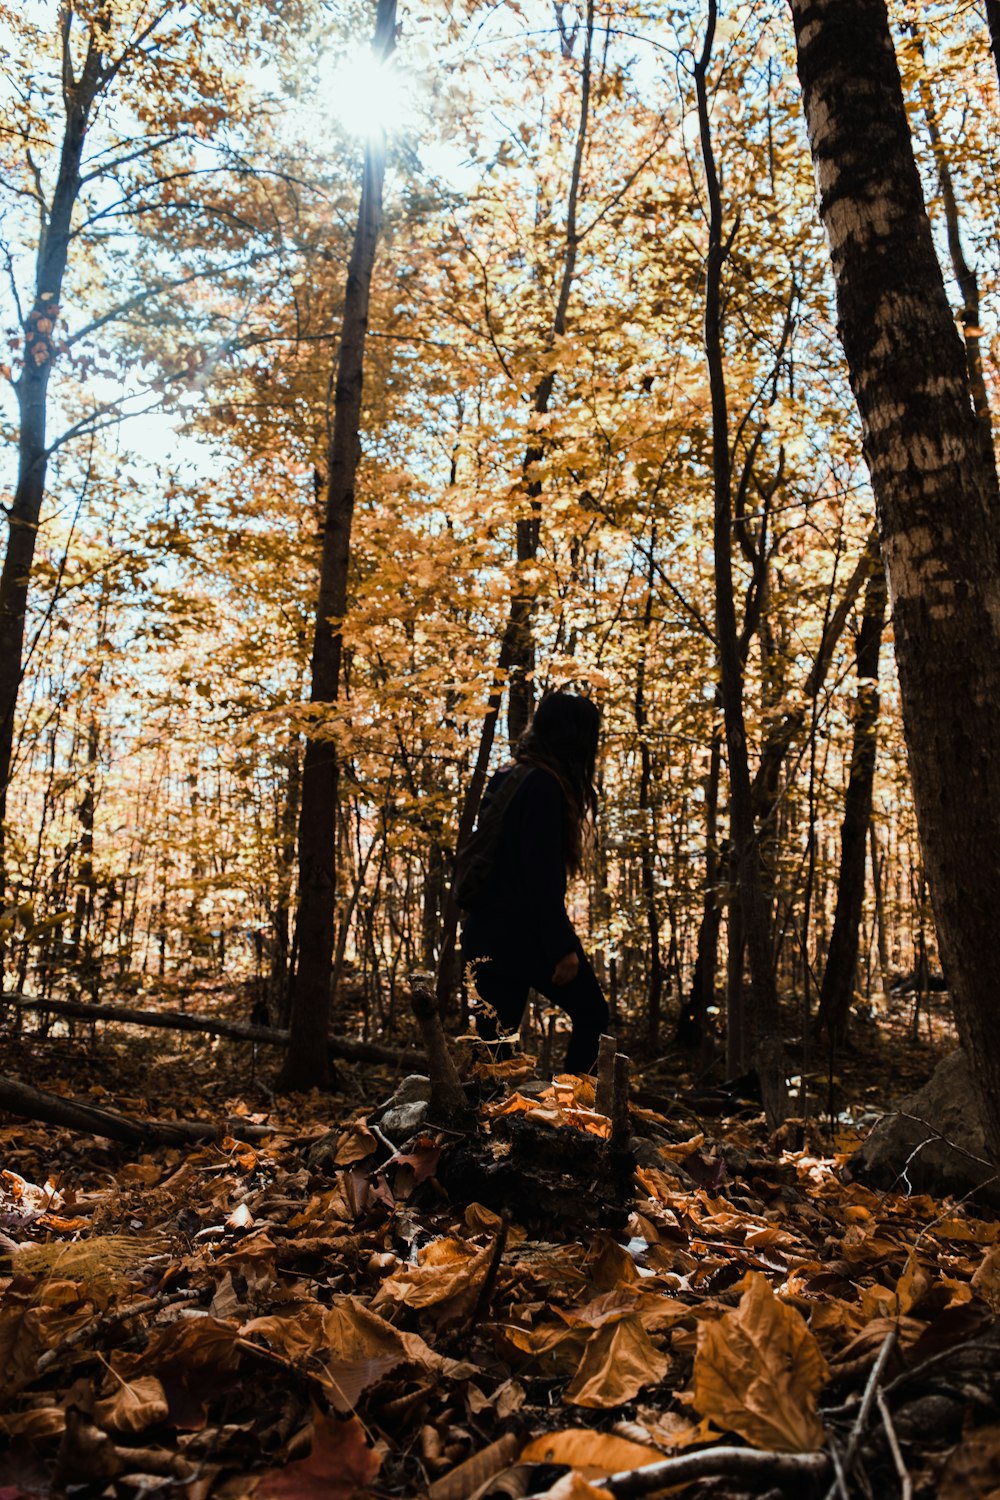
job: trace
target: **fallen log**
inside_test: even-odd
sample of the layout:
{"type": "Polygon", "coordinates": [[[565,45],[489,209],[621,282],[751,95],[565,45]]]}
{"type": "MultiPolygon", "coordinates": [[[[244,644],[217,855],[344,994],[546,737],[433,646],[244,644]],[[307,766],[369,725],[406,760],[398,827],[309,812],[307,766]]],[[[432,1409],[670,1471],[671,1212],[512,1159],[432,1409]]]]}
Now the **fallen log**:
{"type": "Polygon", "coordinates": [[[105,1108],[40,1090],[0,1074],[0,1110],[32,1121],[60,1125],[85,1134],[93,1134],[130,1146],[175,1145],[219,1138],[232,1134],[244,1139],[259,1139],[274,1132],[274,1127],[248,1125],[246,1121],[234,1117],[224,1122],[180,1121],[141,1121],[105,1108]]]}
{"type": "MultiPolygon", "coordinates": [[[[67,1000],[45,999],[13,992],[0,996],[0,1002],[17,1008],[77,1019],[106,1021],[125,1025],[203,1033],[270,1046],[286,1046],[288,1041],[288,1031],[248,1023],[173,1011],[165,1012],[67,1000]]],[[[411,1071],[426,1064],[425,1054],[415,1049],[396,1049],[349,1038],[330,1037],[328,1042],[330,1057],[403,1068],[411,1071]]]]}

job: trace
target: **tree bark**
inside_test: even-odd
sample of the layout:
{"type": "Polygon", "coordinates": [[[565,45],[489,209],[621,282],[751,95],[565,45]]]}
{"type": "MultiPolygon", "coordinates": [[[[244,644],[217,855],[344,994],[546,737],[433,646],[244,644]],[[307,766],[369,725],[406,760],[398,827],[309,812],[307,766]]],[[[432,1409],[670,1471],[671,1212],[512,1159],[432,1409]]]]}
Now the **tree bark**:
{"type": "Polygon", "coordinates": [[[722,202],[711,136],[707,83],[717,17],[716,0],[710,0],[704,45],[695,70],[700,135],[709,201],[709,241],[707,262],[704,338],[711,396],[714,508],[715,617],[730,786],[730,831],[736,887],[750,964],[752,992],[751,1053],[760,1078],[766,1114],[771,1129],[784,1122],[786,1104],[785,1073],[775,977],[772,965],[769,914],[754,823],[743,702],[743,675],[735,610],[732,564],[733,497],[727,399],[722,336],[721,277],[727,251],[722,237],[722,202]]]}
{"type": "Polygon", "coordinates": [[[885,622],[886,588],[884,570],[879,566],[869,579],[856,650],[857,692],[851,761],[841,834],[841,860],[834,922],[820,996],[819,1019],[835,1045],[842,1045],[846,1037],[858,956],[858,936],[862,912],[866,871],[866,846],[871,819],[872,795],[876,762],[879,703],[878,678],[880,646],[885,622]]]}
{"type": "Polygon", "coordinates": [[[861,418],[890,590],[904,722],[920,837],[928,873],[940,949],[961,1035],[972,1067],[993,1159],[1000,1163],[1000,1036],[996,1024],[995,934],[1000,927],[1000,567],[1000,487],[971,398],[963,341],[956,330],[935,252],[913,153],[884,0],[791,0],[804,105],[837,290],[839,329],[861,418]]]}
{"type": "MultiPolygon", "coordinates": [[[[311,702],[315,705],[335,704],[340,696],[343,622],[346,610],[356,478],[361,456],[360,432],[366,335],[371,284],[381,223],[385,157],[385,137],[376,131],[367,138],[357,225],[348,270],[336,376],[333,429],[329,447],[326,511],[311,667],[311,702]]],[[[293,983],[288,1051],[276,1086],[286,1090],[329,1086],[330,1074],[325,1042],[330,1019],[336,873],[336,818],[339,772],[336,744],[316,723],[307,738],[303,763],[299,833],[299,898],[296,927],[296,968],[293,983]]],[[[396,0],[378,0],[373,53],[383,63],[391,56],[395,42],[396,0]]]]}

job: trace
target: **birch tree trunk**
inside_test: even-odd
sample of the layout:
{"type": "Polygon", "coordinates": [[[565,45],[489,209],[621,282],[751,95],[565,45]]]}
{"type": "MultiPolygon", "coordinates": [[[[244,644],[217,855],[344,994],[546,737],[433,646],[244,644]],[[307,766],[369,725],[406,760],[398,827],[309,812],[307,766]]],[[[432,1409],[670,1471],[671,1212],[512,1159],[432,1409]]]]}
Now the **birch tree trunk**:
{"type": "MultiPolygon", "coordinates": [[[[358,218],[348,271],[336,376],[333,429],[330,442],[325,522],[311,666],[311,703],[319,705],[337,703],[341,686],[342,630],[346,608],[356,477],[361,455],[360,431],[366,334],[371,283],[381,222],[386,143],[381,132],[373,130],[366,142],[358,218]]],[[[277,1085],[285,1090],[325,1087],[329,1082],[329,1066],[325,1041],[329,1027],[335,923],[336,857],[336,816],[339,767],[335,742],[314,727],[306,743],[303,763],[299,831],[299,898],[295,941],[297,960],[292,993],[288,1052],[277,1085]]],[[[394,48],[396,0],[378,0],[373,52],[379,61],[388,60],[394,48]]]]}
{"type": "Polygon", "coordinates": [[[973,404],[963,342],[957,332],[935,252],[914,158],[884,0],[791,0],[804,106],[837,289],[839,329],[863,426],[865,456],[871,474],[891,598],[904,721],[919,828],[944,966],[954,1000],[957,1023],[973,1071],[991,1152],[1000,1163],[1000,1032],[996,1024],[995,934],[1000,928],[1000,489],[973,404]]]}

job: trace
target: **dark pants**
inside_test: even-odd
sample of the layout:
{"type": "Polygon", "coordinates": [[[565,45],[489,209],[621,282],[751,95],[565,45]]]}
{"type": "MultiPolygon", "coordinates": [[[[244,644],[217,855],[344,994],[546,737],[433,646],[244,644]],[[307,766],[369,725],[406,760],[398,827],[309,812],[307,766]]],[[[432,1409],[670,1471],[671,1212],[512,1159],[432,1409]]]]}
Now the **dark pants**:
{"type": "MultiPolygon", "coordinates": [[[[552,983],[551,976],[532,971],[517,962],[518,955],[480,955],[463,944],[463,963],[473,963],[476,988],[483,1002],[492,1008],[505,1032],[519,1027],[527,1000],[529,988],[533,988],[569,1015],[573,1025],[565,1062],[566,1072],[587,1073],[596,1063],[599,1037],[607,1029],[609,1012],[600,984],[582,948],[578,944],[579,970],[572,982],[558,986],[552,983]]],[[[478,1034],[486,1041],[495,1041],[498,1034],[494,1017],[479,1007],[476,1014],[478,1034]]]]}

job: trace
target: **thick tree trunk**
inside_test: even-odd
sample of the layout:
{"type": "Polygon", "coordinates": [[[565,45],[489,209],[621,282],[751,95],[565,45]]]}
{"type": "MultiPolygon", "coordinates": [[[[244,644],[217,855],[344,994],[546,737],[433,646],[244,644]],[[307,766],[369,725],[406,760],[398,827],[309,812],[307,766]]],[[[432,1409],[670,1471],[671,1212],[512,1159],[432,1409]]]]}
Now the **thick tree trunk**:
{"type": "Polygon", "coordinates": [[[46,437],[48,384],[56,352],[55,331],[69,251],[73,214],[82,184],[81,163],[93,103],[106,78],[99,45],[92,30],[80,79],[73,78],[70,44],[71,11],[67,7],[62,21],[64,128],[58,177],[37,250],[34,299],[23,326],[22,369],[15,383],[19,414],[17,481],[8,513],[9,535],[0,581],[0,895],[6,879],[3,857],[7,794],[11,775],[16,707],[21,682],[26,610],[38,528],[45,491],[48,456],[46,437]]]}
{"type": "Polygon", "coordinates": [[[885,619],[886,589],[884,570],[879,566],[869,579],[856,650],[857,688],[852,754],[841,834],[841,859],[835,916],[820,997],[819,1019],[836,1046],[845,1041],[857,967],[858,943],[866,874],[866,846],[871,819],[872,797],[876,760],[879,699],[878,683],[879,655],[885,619]]]}
{"type": "MultiPolygon", "coordinates": [[[[361,455],[360,431],[365,349],[370,291],[381,221],[385,157],[385,138],[377,131],[367,139],[357,225],[348,271],[336,377],[333,430],[329,450],[326,511],[311,670],[311,703],[318,705],[337,703],[341,685],[342,629],[346,608],[356,477],[361,455]]],[[[336,816],[339,768],[336,744],[316,723],[307,740],[303,764],[299,834],[299,900],[295,938],[297,960],[292,997],[289,1047],[277,1086],[286,1090],[328,1086],[330,1075],[324,1040],[329,1026],[334,935],[336,816]]],[[[378,0],[373,52],[378,60],[388,60],[394,48],[396,0],[378,0]]]]}
{"type": "Polygon", "coordinates": [[[768,901],[763,886],[759,847],[754,825],[743,703],[743,675],[735,610],[732,565],[733,498],[727,398],[722,341],[721,279],[726,252],[722,236],[722,204],[711,136],[707,83],[717,16],[716,0],[710,0],[704,47],[695,69],[700,135],[709,199],[709,242],[706,276],[705,341],[711,397],[714,505],[715,617],[730,786],[730,826],[735,882],[750,965],[752,989],[751,1054],[760,1079],[768,1121],[773,1129],[785,1120],[786,1092],[777,993],[772,962],[768,901]]]}
{"type": "Polygon", "coordinates": [[[957,333],[936,256],[915,164],[884,0],[792,0],[803,99],[836,283],[840,331],[864,431],[864,452],[872,477],[891,598],[904,721],[920,836],[930,884],[939,944],[960,1031],[980,1094],[990,1150],[1000,1163],[1000,1033],[996,1025],[995,935],[1000,927],[1000,488],[971,397],[963,341],[957,333]]]}

